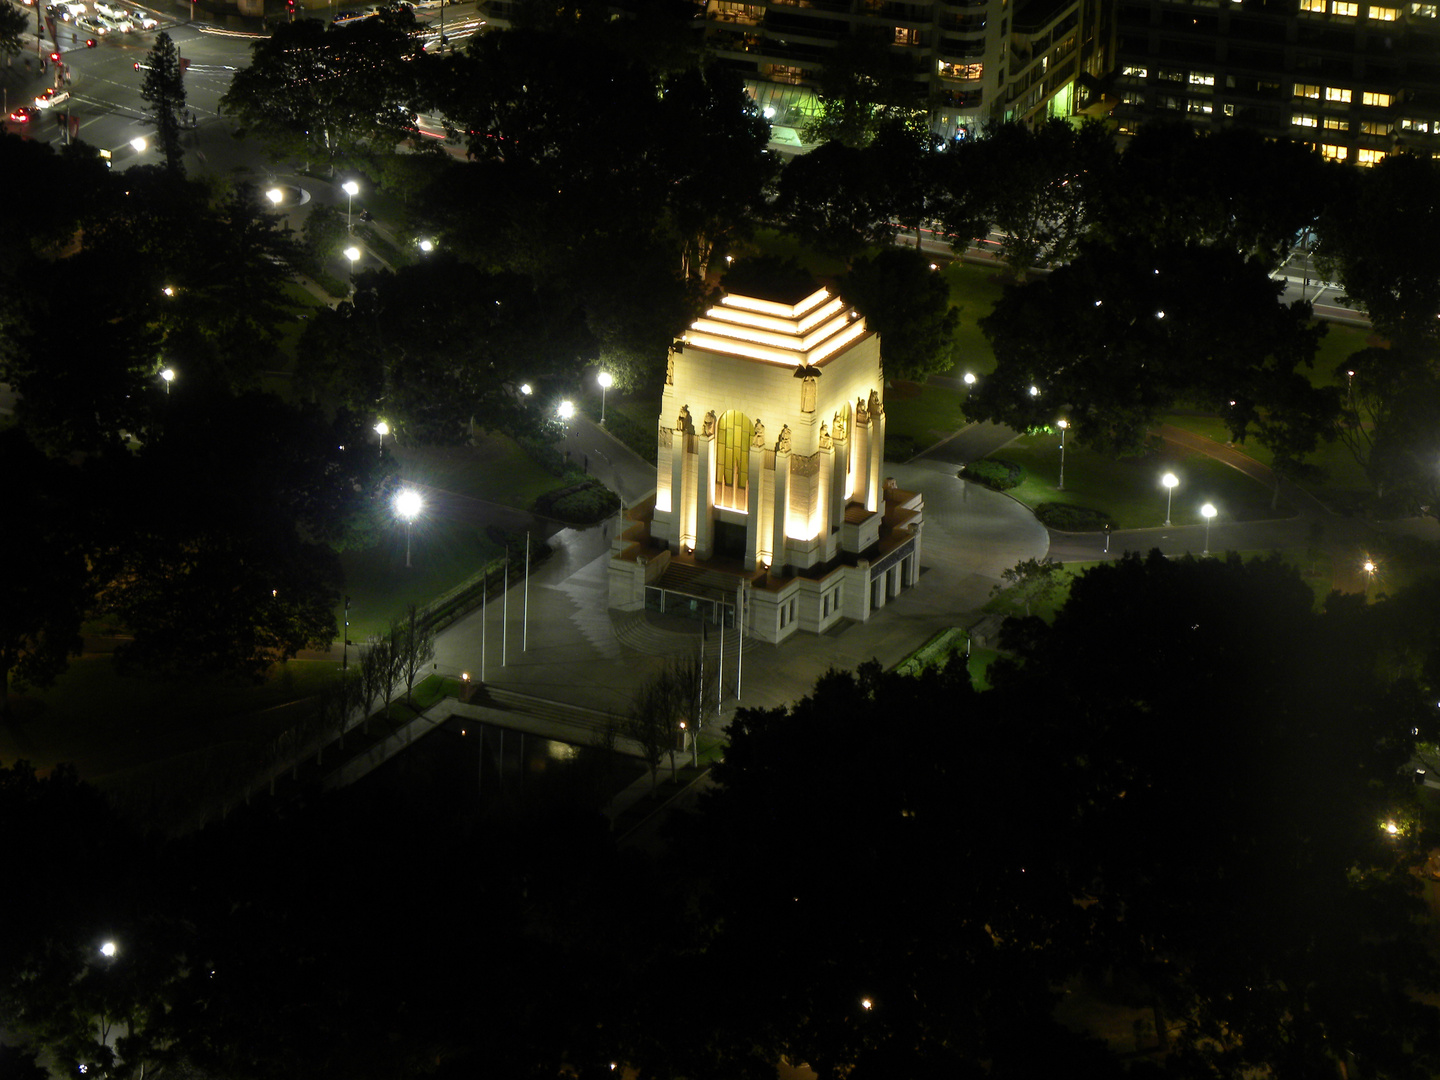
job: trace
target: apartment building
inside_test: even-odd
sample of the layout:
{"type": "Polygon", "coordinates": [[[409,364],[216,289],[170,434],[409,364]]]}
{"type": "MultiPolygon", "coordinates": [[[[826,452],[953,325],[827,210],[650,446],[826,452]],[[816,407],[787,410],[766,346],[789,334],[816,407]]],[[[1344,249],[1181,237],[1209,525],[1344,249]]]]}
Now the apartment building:
{"type": "Polygon", "coordinates": [[[1367,166],[1398,150],[1440,152],[1440,25],[1436,4],[1387,0],[1386,4],[1343,0],[1118,0],[1111,95],[1119,99],[1113,114],[1123,134],[1147,119],[1184,117],[1201,125],[1241,124],[1275,137],[1288,136],[1313,144],[1328,158],[1367,166]]]}
{"type": "MultiPolygon", "coordinates": [[[[1044,116],[1071,116],[1080,110],[1083,94],[1077,94],[1077,76],[1095,77],[1112,70],[1111,58],[1105,51],[1115,38],[1105,18],[1110,0],[695,0],[696,25],[710,56],[740,73],[780,140],[799,146],[806,121],[819,110],[814,91],[838,44],[861,34],[882,40],[902,65],[913,69],[917,101],[929,108],[933,130],[947,140],[969,138],[988,119],[1032,120],[1044,116]]],[[[524,0],[488,0],[487,15],[493,26],[507,26],[524,0]]]]}

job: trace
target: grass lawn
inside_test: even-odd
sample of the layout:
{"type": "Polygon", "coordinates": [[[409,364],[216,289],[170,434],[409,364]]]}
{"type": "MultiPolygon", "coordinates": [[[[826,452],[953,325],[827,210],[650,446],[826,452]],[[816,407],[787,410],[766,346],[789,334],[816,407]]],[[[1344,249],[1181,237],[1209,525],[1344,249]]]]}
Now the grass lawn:
{"type": "Polygon", "coordinates": [[[1343,365],[1350,355],[1367,346],[1373,332],[1367,328],[1356,327],[1335,323],[1329,323],[1326,335],[1322,338],[1313,368],[1309,371],[1311,384],[1318,386],[1343,385],[1346,380],[1343,374],[1343,365]]]}
{"type": "Polygon", "coordinates": [[[43,767],[61,761],[77,761],[86,777],[115,774],[159,760],[189,754],[206,747],[240,741],[264,743],[292,723],[308,698],[337,677],[337,665],[328,661],[295,660],[272,667],[265,681],[255,684],[203,678],[163,680],[117,674],[109,656],[88,656],[73,662],[52,688],[13,696],[18,723],[0,728],[0,759],[26,758],[43,767]]]}
{"type": "Polygon", "coordinates": [[[1271,492],[1244,475],[1204,455],[1173,452],[1119,459],[1071,444],[1065,450],[1065,491],[1057,491],[1059,465],[1058,434],[1024,434],[995,456],[1022,464],[1028,472],[1024,483],[1007,493],[1033,509],[1046,502],[1061,502],[1106,512],[1117,529],[1159,527],[1165,522],[1166,492],[1159,479],[1166,472],[1174,472],[1181,482],[1173,494],[1171,519],[1176,526],[1202,523],[1198,507],[1208,502],[1217,507],[1219,521],[1264,520],[1288,516],[1293,512],[1283,504],[1277,511],[1270,508],[1271,492]]]}
{"type": "Polygon", "coordinates": [[[979,320],[989,314],[995,302],[1003,295],[1005,279],[1003,270],[954,260],[944,266],[944,274],[950,289],[952,306],[961,313],[955,341],[956,363],[952,373],[959,377],[968,371],[978,375],[993,372],[995,365],[995,358],[989,342],[979,328],[979,320]]]}
{"type": "MultiPolygon", "coordinates": [[[[350,641],[363,641],[367,635],[381,632],[392,619],[403,618],[411,605],[422,606],[482,571],[488,562],[504,553],[484,532],[485,506],[467,501],[471,499],[528,510],[539,496],[571,482],[543,470],[511,440],[498,436],[482,436],[477,446],[416,448],[400,447],[394,451],[402,479],[426,485],[445,494],[467,497],[443,501],[429,508],[411,528],[411,566],[406,566],[406,531],[398,522],[376,546],[340,555],[350,601],[350,641]]],[[[337,611],[337,623],[343,619],[343,609],[337,611]]]]}
{"type": "Polygon", "coordinates": [[[922,385],[898,380],[885,394],[886,437],[890,440],[901,438],[910,440],[917,454],[966,424],[961,411],[965,396],[963,392],[944,386],[922,385]]]}
{"type": "Polygon", "coordinates": [[[530,509],[541,495],[574,481],[557,477],[539,465],[514,441],[504,436],[477,434],[474,446],[440,447],[394,447],[393,453],[399,464],[401,479],[467,497],[525,510],[530,509]]]}
{"type": "MultiPolygon", "coordinates": [[[[351,598],[349,639],[353,642],[363,642],[368,635],[383,631],[393,619],[404,618],[411,605],[421,607],[482,571],[488,562],[504,552],[475,526],[453,521],[417,522],[412,540],[412,566],[405,566],[405,534],[399,526],[382,543],[368,549],[341,553],[347,593],[351,598]]],[[[337,626],[344,617],[342,609],[337,612],[337,626]]]]}
{"type": "MultiPolygon", "coordinates": [[[[1299,485],[1333,509],[1339,511],[1359,506],[1370,498],[1373,490],[1363,469],[1346,446],[1338,441],[1323,444],[1305,460],[1310,471],[1298,479],[1299,485]]],[[[1166,417],[1165,422],[1224,444],[1230,436],[1219,417],[1178,414],[1166,417]]],[[[1273,453],[1257,440],[1248,440],[1236,449],[1268,467],[1273,466],[1273,453]]]]}

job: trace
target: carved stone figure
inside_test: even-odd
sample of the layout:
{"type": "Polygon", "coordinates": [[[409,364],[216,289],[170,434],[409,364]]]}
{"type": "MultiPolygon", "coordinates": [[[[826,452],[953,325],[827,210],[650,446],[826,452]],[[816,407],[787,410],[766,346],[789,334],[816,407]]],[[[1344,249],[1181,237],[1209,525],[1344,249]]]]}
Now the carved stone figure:
{"type": "Polygon", "coordinates": [[[665,385],[674,385],[675,357],[673,352],[667,355],[665,381],[665,385]]]}
{"type": "Polygon", "coordinates": [[[717,419],[714,410],[708,410],[703,421],[703,435],[706,437],[713,437],[715,433],[717,419]]]}
{"type": "Polygon", "coordinates": [[[869,416],[865,400],[857,398],[855,410],[855,421],[857,425],[868,425],[869,421],[869,416]]]}
{"type": "Polygon", "coordinates": [[[831,450],[833,447],[832,439],[826,424],[822,421],[818,439],[818,445],[821,450],[831,450]]]}
{"type": "Polygon", "coordinates": [[[842,441],[848,437],[847,426],[847,417],[837,410],[834,414],[832,419],[833,437],[835,440],[842,441]]]}
{"type": "Polygon", "coordinates": [[[872,389],[869,394],[868,409],[869,414],[873,417],[880,417],[884,415],[884,407],[877,391],[872,389]]]}
{"type": "Polygon", "coordinates": [[[791,452],[791,430],[788,425],[783,425],[776,445],[776,453],[787,453],[791,452]]]}
{"type": "Polygon", "coordinates": [[[682,405],[677,422],[675,430],[680,433],[687,434],[693,434],[693,421],[687,405],[682,405]]]}
{"type": "Polygon", "coordinates": [[[763,449],[765,445],[765,429],[763,424],[758,418],[754,425],[752,442],[752,446],[758,449],[763,449]]]}
{"type": "Polygon", "coordinates": [[[802,413],[812,413],[816,410],[817,380],[813,375],[806,375],[801,382],[801,403],[800,408],[802,413]]]}

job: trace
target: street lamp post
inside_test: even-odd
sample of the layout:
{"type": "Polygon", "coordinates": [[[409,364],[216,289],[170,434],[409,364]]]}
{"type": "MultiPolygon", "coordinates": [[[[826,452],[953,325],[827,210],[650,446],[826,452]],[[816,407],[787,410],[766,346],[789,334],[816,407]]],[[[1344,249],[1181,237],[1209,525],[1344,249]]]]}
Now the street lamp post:
{"type": "Polygon", "coordinates": [[[352,245],[345,248],[343,253],[349,263],[349,280],[350,290],[353,295],[354,289],[353,273],[355,263],[361,258],[362,253],[358,247],[352,245]]]}
{"type": "Polygon", "coordinates": [[[1367,603],[1369,596],[1369,592],[1375,576],[1377,568],[1373,560],[1367,558],[1362,565],[1362,569],[1367,575],[1366,593],[1367,603]]]}
{"type": "Polygon", "coordinates": [[[382,419],[375,425],[373,429],[379,437],[379,451],[381,456],[383,456],[383,438],[392,431],[386,421],[382,419]]]}
{"type": "Polygon", "coordinates": [[[605,405],[606,393],[608,389],[613,383],[613,377],[606,371],[602,371],[597,375],[597,380],[602,390],[602,410],[600,420],[602,427],[605,423],[605,405]]]}
{"type": "Polygon", "coordinates": [[[1061,432],[1059,482],[1056,490],[1064,491],[1064,485],[1065,440],[1069,424],[1067,420],[1063,418],[1057,422],[1061,432]]]}
{"type": "Polygon", "coordinates": [[[174,369],[167,367],[160,372],[160,376],[164,383],[167,397],[170,391],[170,387],[176,376],[174,369]]]}
{"type": "Polygon", "coordinates": [[[1162,483],[1167,490],[1167,507],[1166,518],[1164,523],[1168,528],[1171,524],[1171,505],[1174,487],[1178,486],[1179,480],[1173,473],[1165,473],[1162,478],[1162,483]]]}
{"type": "Polygon", "coordinates": [[[1216,516],[1217,510],[1212,504],[1206,503],[1200,508],[1200,512],[1205,521],[1205,546],[1202,554],[1208,556],[1209,552],[1209,543],[1210,527],[1212,519],[1216,516]]]}
{"type": "Polygon", "coordinates": [[[359,193],[359,186],[357,182],[350,180],[342,184],[342,189],[347,195],[347,235],[353,231],[352,222],[353,197],[359,193]]]}
{"type": "Polygon", "coordinates": [[[411,566],[411,529],[413,522],[423,507],[423,500],[420,494],[413,489],[406,488],[397,493],[394,500],[394,508],[396,513],[406,524],[406,568],[411,566]]]}
{"type": "Polygon", "coordinates": [[[278,208],[284,198],[284,194],[282,190],[278,188],[271,188],[266,192],[266,196],[274,207],[278,208]]]}
{"type": "Polygon", "coordinates": [[[575,414],[575,407],[572,401],[567,399],[561,401],[557,408],[557,415],[563,421],[569,421],[575,414]]]}

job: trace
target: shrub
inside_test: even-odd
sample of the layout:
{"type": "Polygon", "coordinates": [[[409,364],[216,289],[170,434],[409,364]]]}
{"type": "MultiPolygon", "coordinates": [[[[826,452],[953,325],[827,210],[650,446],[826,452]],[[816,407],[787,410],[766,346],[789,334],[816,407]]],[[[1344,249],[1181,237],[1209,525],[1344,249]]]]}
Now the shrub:
{"type": "Polygon", "coordinates": [[[619,496],[593,479],[587,483],[571,487],[543,498],[540,502],[548,502],[548,512],[561,520],[577,524],[592,524],[603,520],[616,512],[620,507],[619,496]]]}
{"type": "Polygon", "coordinates": [[[1081,531],[1098,531],[1113,523],[1108,514],[1100,510],[1068,504],[1054,502],[1042,504],[1036,508],[1035,515],[1046,527],[1062,531],[1083,532],[1081,531]]]}
{"type": "Polygon", "coordinates": [[[985,459],[980,461],[969,463],[961,469],[959,475],[966,480],[971,480],[997,491],[1005,491],[1019,486],[1026,478],[1026,471],[1021,465],[1004,459],[985,459]]]}
{"type": "Polygon", "coordinates": [[[516,440],[518,444],[534,461],[552,475],[561,478],[577,470],[575,464],[569,459],[554,445],[535,438],[522,436],[516,440]]]}

